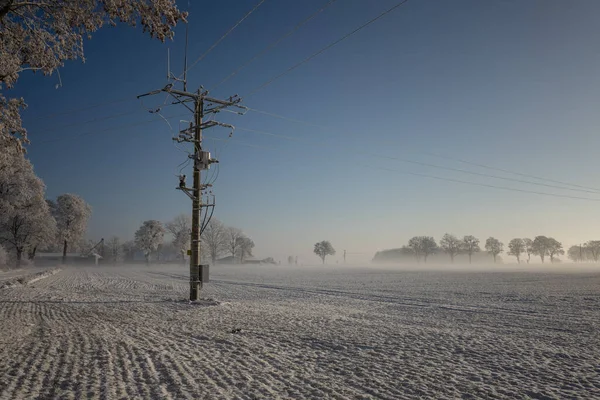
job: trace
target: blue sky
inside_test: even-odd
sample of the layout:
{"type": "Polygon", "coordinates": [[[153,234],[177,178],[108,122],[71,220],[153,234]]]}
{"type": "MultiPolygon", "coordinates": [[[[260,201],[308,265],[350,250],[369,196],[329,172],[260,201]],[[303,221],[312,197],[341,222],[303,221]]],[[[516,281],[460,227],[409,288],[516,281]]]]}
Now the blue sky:
{"type": "MultiPolygon", "coordinates": [[[[600,64],[598,17],[600,3],[593,1],[455,1],[413,0],[248,98],[245,94],[395,4],[392,0],[339,0],[211,94],[217,98],[239,93],[248,107],[320,125],[315,127],[254,112],[239,116],[222,112],[217,119],[240,127],[229,142],[208,140],[204,143],[220,159],[220,171],[214,190],[217,196],[216,218],[245,230],[257,242],[256,254],[283,259],[291,253],[310,263],[318,260],[311,254],[313,243],[328,238],[341,255],[343,249],[356,253],[355,261],[369,260],[377,249],[401,246],[413,235],[474,234],[483,240],[491,234],[507,243],[512,237],[554,236],[567,246],[597,237],[599,202],[542,196],[474,186],[405,174],[410,172],[520,189],[600,199],[600,195],[498,180],[381,158],[386,156],[520,179],[527,179],[428,155],[432,153],[599,189],[599,138],[600,64]],[[241,128],[297,138],[293,140],[245,131],[241,128]]],[[[122,26],[100,30],[86,44],[86,62],[69,62],[60,72],[63,87],[55,88],[58,78],[24,73],[11,95],[24,96],[29,106],[23,117],[32,142],[28,152],[52,199],[65,191],[82,195],[95,209],[87,235],[94,239],[114,235],[129,239],[145,219],[168,220],[191,209],[189,199],[176,189],[178,166],[186,157],[170,140],[181,119],[189,119],[181,106],[164,107],[162,112],[171,125],[146,111],[163,103],[164,96],[145,99],[142,105],[134,96],[166,85],[166,53],[170,48],[172,69],[181,72],[184,46],[184,26],[177,27],[175,41],[164,44],[149,39],[141,30],[122,26]],[[119,100],[124,101],[84,110],[86,106],[119,100]]],[[[323,0],[289,1],[268,0],[189,72],[189,88],[212,86],[327,2],[323,0]]],[[[189,6],[189,58],[192,63],[257,3],[253,0],[225,0],[217,2],[195,1],[189,6]]],[[[214,128],[205,135],[225,139],[229,131],[214,128]]]]}

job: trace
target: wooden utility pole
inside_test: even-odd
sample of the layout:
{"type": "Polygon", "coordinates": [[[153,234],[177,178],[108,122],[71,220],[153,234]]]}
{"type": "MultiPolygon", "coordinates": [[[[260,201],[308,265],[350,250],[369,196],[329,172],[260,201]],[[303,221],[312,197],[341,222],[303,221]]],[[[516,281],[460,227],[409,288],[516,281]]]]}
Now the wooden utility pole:
{"type": "Polygon", "coordinates": [[[200,291],[203,285],[203,277],[200,270],[200,256],[201,252],[200,243],[201,229],[200,214],[202,206],[201,169],[198,160],[199,156],[202,152],[202,130],[203,108],[203,99],[200,97],[195,99],[194,104],[195,123],[194,132],[194,142],[193,184],[192,207],[191,248],[190,261],[190,300],[198,300],[200,296],[200,291]]]}
{"type": "Polygon", "coordinates": [[[233,96],[226,100],[221,100],[208,97],[208,92],[201,88],[195,93],[173,89],[173,84],[169,84],[164,88],[137,97],[141,97],[165,92],[171,95],[175,100],[172,104],[182,104],[191,110],[186,103],[193,103],[193,122],[190,127],[179,132],[178,136],[172,139],[179,143],[186,142],[192,143],[194,147],[194,152],[188,156],[193,162],[193,188],[186,188],[185,175],[179,176],[179,185],[177,189],[183,191],[192,201],[192,224],[190,242],[190,301],[199,300],[202,287],[208,280],[208,265],[201,265],[201,234],[209,220],[201,221],[201,212],[203,208],[215,206],[214,197],[212,202],[203,203],[202,199],[204,191],[213,185],[201,183],[201,170],[208,170],[211,164],[219,162],[211,157],[210,153],[202,148],[202,130],[217,126],[235,129],[232,125],[212,120],[203,123],[203,117],[209,113],[216,113],[225,108],[233,106],[246,110],[238,104],[241,100],[237,95],[233,96]]]}

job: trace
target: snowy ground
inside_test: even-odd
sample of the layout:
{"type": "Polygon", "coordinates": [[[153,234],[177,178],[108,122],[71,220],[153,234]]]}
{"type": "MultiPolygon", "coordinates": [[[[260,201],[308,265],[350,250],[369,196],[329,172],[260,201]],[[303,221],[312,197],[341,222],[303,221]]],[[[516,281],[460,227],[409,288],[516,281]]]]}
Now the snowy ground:
{"type": "Polygon", "coordinates": [[[600,274],[432,272],[401,272],[388,270],[303,267],[295,272],[287,267],[215,267],[203,294],[217,301],[194,305],[181,300],[187,296],[187,267],[141,266],[95,267],[68,268],[33,283],[0,289],[0,399],[64,398],[143,399],[287,399],[522,398],[549,399],[600,398],[600,274]]]}

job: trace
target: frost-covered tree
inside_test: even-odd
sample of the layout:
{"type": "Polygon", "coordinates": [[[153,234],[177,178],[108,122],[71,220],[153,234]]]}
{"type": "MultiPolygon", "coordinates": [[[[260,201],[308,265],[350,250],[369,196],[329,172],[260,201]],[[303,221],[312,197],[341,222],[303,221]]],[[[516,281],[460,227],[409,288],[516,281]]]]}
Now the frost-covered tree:
{"type": "Polygon", "coordinates": [[[203,245],[207,249],[213,264],[217,262],[215,261],[229,249],[228,242],[227,229],[222,222],[214,218],[212,218],[202,233],[201,237],[203,245]]]}
{"type": "Polygon", "coordinates": [[[480,240],[475,237],[471,235],[466,235],[468,236],[464,236],[462,241],[463,243],[463,249],[464,253],[468,254],[469,258],[469,263],[471,264],[473,254],[481,251],[479,244],[480,240]]]}
{"type": "Polygon", "coordinates": [[[236,256],[238,253],[239,247],[241,243],[240,241],[244,236],[243,232],[239,229],[234,227],[227,227],[225,230],[226,244],[228,252],[229,252],[235,261],[236,256]]]}
{"type": "Polygon", "coordinates": [[[244,263],[243,262],[246,256],[247,257],[252,256],[252,250],[255,246],[254,242],[249,237],[245,236],[239,239],[239,249],[238,251],[240,259],[240,263],[244,263]]]}
{"type": "Polygon", "coordinates": [[[523,240],[522,238],[524,245],[524,253],[526,253],[528,258],[527,259],[527,263],[529,264],[531,257],[532,254],[534,254],[533,244],[533,240],[532,240],[528,238],[524,238],[523,240]]]}
{"type": "MultiPolygon", "coordinates": [[[[174,36],[172,28],[181,20],[185,20],[186,14],[178,10],[173,0],[53,0],[0,0],[0,83],[9,88],[13,87],[22,71],[41,71],[44,75],[50,75],[67,60],[84,59],[83,40],[105,24],[114,25],[119,22],[134,26],[138,24],[152,37],[163,41],[174,36]]],[[[23,152],[23,144],[28,143],[26,130],[21,125],[20,110],[25,107],[23,99],[7,99],[0,93],[0,140],[19,151],[23,152]]]]}
{"type": "Polygon", "coordinates": [[[494,263],[496,263],[497,257],[499,254],[503,252],[503,243],[498,240],[498,239],[491,237],[490,237],[486,240],[485,247],[486,251],[493,256],[494,263]]]}
{"type": "Polygon", "coordinates": [[[118,236],[113,236],[106,242],[107,249],[107,253],[108,257],[113,264],[117,264],[118,262],[122,261],[123,257],[124,250],[120,240],[118,236]]]}
{"type": "Polygon", "coordinates": [[[407,247],[411,249],[413,254],[418,262],[420,261],[421,253],[421,247],[419,237],[414,237],[409,240],[408,245],[407,247]]]}
{"type": "Polygon", "coordinates": [[[175,247],[172,242],[168,242],[170,243],[164,243],[158,246],[158,248],[156,253],[157,257],[157,261],[160,261],[161,257],[165,258],[172,254],[177,254],[179,253],[179,249],[175,248],[175,247]]]}
{"type": "Polygon", "coordinates": [[[449,255],[452,263],[453,263],[456,255],[462,250],[463,246],[463,242],[455,236],[450,234],[446,233],[440,241],[440,247],[443,251],[449,255]]]}
{"type": "Polygon", "coordinates": [[[541,262],[544,263],[546,255],[549,255],[549,238],[545,236],[536,236],[532,243],[532,254],[540,256],[541,262]]]}
{"type": "Polygon", "coordinates": [[[77,246],[77,250],[82,256],[86,256],[94,254],[100,254],[100,249],[96,246],[98,246],[98,242],[94,240],[86,238],[82,238],[78,241],[77,246]]]}
{"type": "Polygon", "coordinates": [[[578,245],[574,245],[569,248],[567,252],[567,257],[573,261],[574,262],[582,262],[586,260],[586,252],[583,246],[578,245]]]}
{"type": "Polygon", "coordinates": [[[591,257],[594,262],[598,262],[598,261],[600,257],[600,240],[593,240],[585,243],[584,247],[587,249],[591,257]]]}
{"type": "Polygon", "coordinates": [[[82,237],[86,230],[88,221],[91,214],[91,207],[86,203],[84,199],[77,195],[71,194],[63,194],[57,198],[56,202],[55,217],[57,225],[59,239],[63,245],[63,263],[65,263],[69,245],[78,243],[82,237]]]}
{"type": "MultiPolygon", "coordinates": [[[[29,197],[34,197],[42,186],[41,180],[35,176],[31,163],[23,157],[15,150],[7,146],[5,141],[0,138],[0,216],[10,212],[13,208],[22,206],[29,197]]],[[[0,113],[0,124],[3,124],[3,117],[0,113]]]]}
{"type": "Polygon", "coordinates": [[[509,250],[508,255],[510,255],[515,256],[519,264],[520,262],[520,257],[525,251],[525,243],[523,239],[518,238],[514,238],[509,242],[508,246],[509,250]]]}
{"type": "Polygon", "coordinates": [[[552,238],[548,238],[548,254],[550,258],[551,263],[553,263],[557,260],[557,256],[566,254],[565,253],[562,243],[558,242],[556,239],[552,238]]]}
{"type": "Polygon", "coordinates": [[[319,256],[322,260],[322,262],[324,265],[326,256],[331,255],[335,255],[336,251],[335,250],[329,241],[323,241],[316,243],[314,246],[314,253],[319,256]]]}
{"type": "Polygon", "coordinates": [[[37,247],[41,244],[48,242],[53,237],[56,227],[55,222],[47,209],[45,202],[37,202],[34,200],[31,204],[31,209],[27,210],[16,210],[9,215],[3,216],[0,225],[0,242],[7,246],[15,256],[15,266],[19,267],[26,251],[30,259],[34,258],[37,247]]]}
{"type": "Polygon", "coordinates": [[[137,249],[135,242],[132,240],[128,240],[123,243],[121,247],[122,247],[123,257],[124,261],[132,261],[134,260],[134,256],[137,249]]]}
{"type": "MultiPolygon", "coordinates": [[[[24,153],[24,144],[29,143],[26,129],[22,126],[22,122],[20,114],[21,110],[26,108],[23,98],[15,99],[6,99],[0,92],[0,148],[4,150],[11,149],[19,153],[24,153]]],[[[0,49],[0,74],[1,74],[2,55],[3,53],[0,49]]]]}
{"type": "Polygon", "coordinates": [[[191,218],[184,214],[180,214],[171,221],[166,224],[166,229],[173,237],[172,244],[175,250],[180,254],[182,261],[185,261],[185,255],[190,247],[191,233],[191,218]]]}
{"type": "Polygon", "coordinates": [[[157,251],[159,246],[163,241],[165,230],[161,223],[156,220],[148,220],[143,222],[142,226],[135,232],[135,243],[138,248],[143,251],[147,264],[149,264],[151,253],[157,251]]]}
{"type": "Polygon", "coordinates": [[[429,255],[434,254],[438,250],[438,246],[433,237],[423,236],[417,236],[409,239],[408,247],[412,249],[414,254],[418,261],[419,261],[422,256],[425,264],[429,255]]]}
{"type": "Polygon", "coordinates": [[[0,153],[0,242],[14,257],[16,267],[20,266],[23,254],[27,252],[35,253],[35,248],[48,242],[54,236],[55,222],[51,215],[44,197],[45,186],[39,177],[35,175],[32,164],[20,153],[4,148],[0,153]]]}

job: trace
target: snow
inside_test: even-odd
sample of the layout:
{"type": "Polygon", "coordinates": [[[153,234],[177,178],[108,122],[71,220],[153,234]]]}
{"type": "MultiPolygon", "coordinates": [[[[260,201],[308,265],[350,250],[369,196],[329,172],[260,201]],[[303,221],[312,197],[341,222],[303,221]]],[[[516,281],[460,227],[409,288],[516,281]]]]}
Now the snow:
{"type": "Polygon", "coordinates": [[[56,273],[60,272],[60,268],[53,268],[51,269],[42,269],[38,272],[33,272],[33,269],[24,274],[22,270],[18,270],[11,274],[10,271],[0,274],[0,289],[2,289],[18,285],[25,285],[32,284],[38,281],[46,278],[56,273]]]}
{"type": "Polygon", "coordinates": [[[600,274],[589,272],[572,273],[421,271],[401,271],[360,268],[257,266],[213,266],[211,280],[202,291],[206,301],[187,303],[187,266],[139,266],[68,267],[33,283],[0,289],[0,399],[48,398],[167,399],[285,399],[524,398],[549,399],[576,398],[600,398],[600,274]]]}

